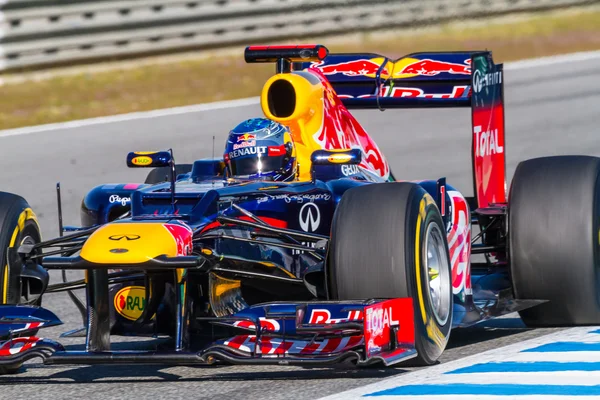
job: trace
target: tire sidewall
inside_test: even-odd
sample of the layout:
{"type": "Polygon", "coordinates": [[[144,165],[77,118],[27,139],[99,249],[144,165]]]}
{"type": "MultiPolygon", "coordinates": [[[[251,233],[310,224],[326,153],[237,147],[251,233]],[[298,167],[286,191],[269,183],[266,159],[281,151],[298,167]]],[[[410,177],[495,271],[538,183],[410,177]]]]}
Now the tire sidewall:
{"type": "Polygon", "coordinates": [[[3,222],[0,227],[0,304],[18,304],[21,298],[20,291],[10,285],[14,280],[9,278],[7,258],[7,248],[21,244],[25,238],[29,236],[37,243],[41,241],[41,235],[39,226],[36,216],[24,199],[17,196],[11,197],[1,197],[0,208],[4,208],[4,215],[3,222]]]}
{"type": "Polygon", "coordinates": [[[449,278],[447,292],[447,299],[450,309],[446,322],[442,325],[437,321],[428,291],[430,290],[428,272],[426,267],[427,263],[426,234],[430,224],[436,224],[442,233],[442,239],[446,250],[443,255],[446,259],[450,275],[451,271],[446,232],[438,208],[429,194],[422,189],[416,191],[412,201],[412,205],[407,211],[407,229],[412,233],[406,236],[406,254],[407,278],[411,280],[408,289],[413,300],[416,341],[415,345],[418,353],[425,364],[432,364],[440,357],[448,342],[452,325],[453,296],[451,282],[449,278]]]}

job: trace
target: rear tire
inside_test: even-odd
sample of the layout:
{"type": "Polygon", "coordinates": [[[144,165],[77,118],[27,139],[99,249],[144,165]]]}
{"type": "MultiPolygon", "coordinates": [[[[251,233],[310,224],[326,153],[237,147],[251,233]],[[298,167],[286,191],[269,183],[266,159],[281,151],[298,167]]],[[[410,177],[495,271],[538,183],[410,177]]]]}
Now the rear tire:
{"type": "MultiPolygon", "coordinates": [[[[155,184],[164,182],[168,182],[171,171],[170,167],[160,167],[153,169],[149,172],[145,181],[146,184],[155,184]]],[[[191,164],[176,164],[175,168],[176,172],[176,176],[181,174],[185,174],[191,172],[193,165],[191,164]]]]}
{"type": "MultiPolygon", "coordinates": [[[[15,275],[15,272],[8,270],[7,255],[7,251],[9,247],[17,246],[26,241],[33,243],[39,243],[41,239],[40,229],[35,214],[31,209],[27,202],[21,197],[10,193],[0,192],[0,304],[21,304],[21,296],[20,271],[16,272],[20,275],[15,275]]],[[[37,302],[41,302],[41,297],[37,302]]]]}
{"type": "Polygon", "coordinates": [[[600,266],[599,226],[600,222],[600,158],[583,156],[557,156],[533,159],[520,163],[515,171],[509,198],[509,253],[514,292],[517,299],[542,299],[548,302],[520,312],[521,317],[525,324],[533,327],[600,324],[600,304],[599,300],[600,266]]]}
{"type": "Polygon", "coordinates": [[[440,357],[447,344],[452,324],[452,311],[453,301],[450,263],[445,229],[438,209],[431,197],[421,186],[410,183],[381,183],[362,186],[348,190],[343,196],[334,215],[327,271],[329,298],[341,300],[363,300],[373,298],[391,298],[412,297],[414,306],[415,338],[418,357],[414,363],[420,365],[431,365],[440,357]],[[437,278],[429,279],[430,273],[437,262],[437,278]],[[437,296],[431,293],[437,288],[437,296]],[[428,253],[436,257],[427,257],[428,253]]]}

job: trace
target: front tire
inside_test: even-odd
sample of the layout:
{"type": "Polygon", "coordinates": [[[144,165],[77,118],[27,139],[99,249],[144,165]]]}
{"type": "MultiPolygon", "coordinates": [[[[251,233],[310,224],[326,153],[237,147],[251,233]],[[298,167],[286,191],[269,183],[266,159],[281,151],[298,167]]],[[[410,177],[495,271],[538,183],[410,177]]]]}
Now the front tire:
{"type": "Polygon", "coordinates": [[[373,298],[393,298],[412,297],[414,306],[415,338],[418,356],[416,365],[431,365],[440,357],[447,344],[452,324],[452,292],[450,263],[444,225],[438,209],[431,197],[423,188],[415,183],[393,183],[371,184],[348,190],[343,196],[334,215],[327,271],[329,298],[341,300],[363,300],[373,298]]]}
{"type": "MultiPolygon", "coordinates": [[[[0,304],[20,304],[24,303],[21,293],[21,284],[20,271],[9,271],[7,259],[7,251],[9,247],[13,247],[25,243],[33,244],[41,242],[41,235],[39,225],[35,214],[26,201],[21,197],[10,193],[0,192],[0,304]]],[[[36,304],[42,299],[40,298],[36,304]]]]}

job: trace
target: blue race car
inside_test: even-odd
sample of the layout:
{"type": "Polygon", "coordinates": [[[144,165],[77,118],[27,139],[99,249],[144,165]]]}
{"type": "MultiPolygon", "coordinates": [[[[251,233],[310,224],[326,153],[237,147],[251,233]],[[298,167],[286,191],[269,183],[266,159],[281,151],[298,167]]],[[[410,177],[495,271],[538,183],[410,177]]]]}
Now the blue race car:
{"type": "Polygon", "coordinates": [[[408,360],[421,365],[433,364],[445,350],[452,328],[469,326],[491,317],[517,311],[530,326],[599,323],[595,270],[598,265],[598,194],[599,159],[591,157],[551,157],[521,162],[513,180],[510,197],[506,193],[502,65],[494,64],[490,52],[418,53],[393,61],[375,54],[330,54],[323,45],[305,46],[249,46],[245,53],[246,62],[274,62],[278,72],[266,82],[260,99],[265,118],[246,120],[231,131],[222,158],[195,161],[193,165],[177,165],[171,151],[133,152],[126,157],[129,168],[152,168],[144,184],[107,184],[94,187],[82,200],[81,227],[60,227],[63,236],[42,242],[35,214],[24,199],[14,194],[0,193],[0,370],[9,373],[31,358],[40,356],[46,364],[158,363],[163,364],[285,364],[320,365],[346,362],[391,365],[408,360]],[[409,108],[413,107],[471,107],[472,115],[474,197],[465,197],[443,178],[415,182],[397,181],[380,149],[350,113],[351,108],[409,108]],[[65,335],[85,335],[85,351],[66,351],[58,342],[34,336],[40,329],[62,323],[54,313],[41,307],[42,296],[66,290],[82,313],[83,328],[65,335]],[[158,351],[111,351],[110,335],[168,335],[171,347],[158,351]],[[48,270],[85,270],[85,279],[49,284],[48,270]],[[82,288],[86,291],[85,304],[71,291],[82,288]],[[479,254],[483,262],[470,259],[479,254]]]}

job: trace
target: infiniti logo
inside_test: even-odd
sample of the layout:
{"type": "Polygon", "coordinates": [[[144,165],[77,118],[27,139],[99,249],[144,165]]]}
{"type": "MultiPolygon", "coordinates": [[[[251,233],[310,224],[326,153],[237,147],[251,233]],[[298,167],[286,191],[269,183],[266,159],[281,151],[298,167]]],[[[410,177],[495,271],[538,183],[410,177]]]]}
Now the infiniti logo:
{"type": "Polygon", "coordinates": [[[125,239],[128,241],[131,241],[140,239],[140,237],[139,235],[129,234],[122,234],[120,235],[113,235],[109,237],[109,239],[115,241],[119,241],[125,239]]]}
{"type": "Polygon", "coordinates": [[[475,70],[473,77],[473,90],[477,93],[481,92],[485,88],[489,86],[497,85],[502,83],[502,75],[500,71],[496,72],[488,73],[483,73],[479,70],[475,70]]]}
{"type": "Polygon", "coordinates": [[[305,203],[300,210],[299,217],[299,221],[301,229],[306,232],[313,232],[317,230],[320,224],[320,211],[317,205],[313,203],[305,203]]]}

